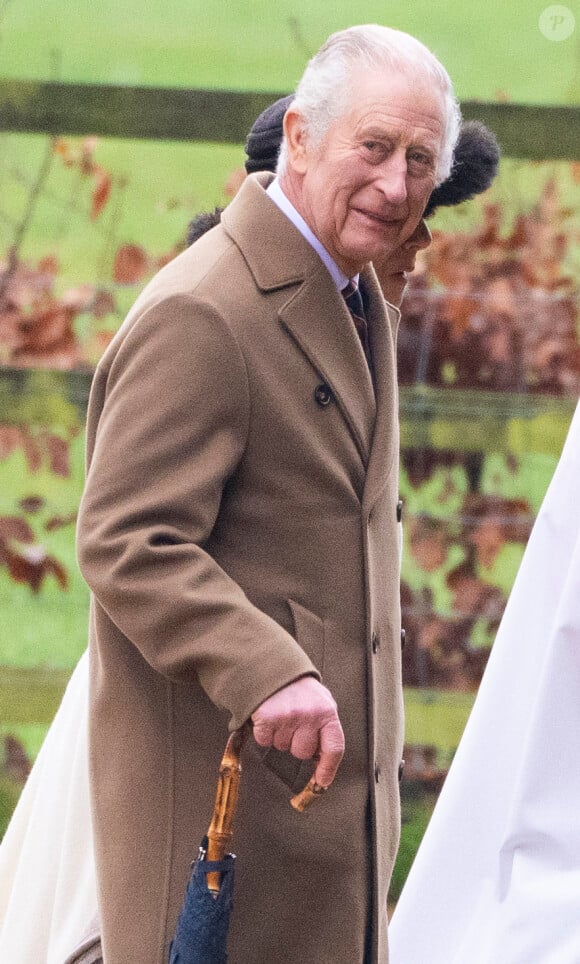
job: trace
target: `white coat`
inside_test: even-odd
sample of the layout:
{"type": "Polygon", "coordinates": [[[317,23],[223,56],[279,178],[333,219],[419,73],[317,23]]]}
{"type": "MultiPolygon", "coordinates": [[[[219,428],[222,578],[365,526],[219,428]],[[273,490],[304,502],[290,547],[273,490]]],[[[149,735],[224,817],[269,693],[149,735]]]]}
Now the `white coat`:
{"type": "Polygon", "coordinates": [[[473,710],[433,816],[395,912],[390,930],[390,964],[579,964],[580,955],[580,406],[573,420],[562,456],[535,524],[473,710]]]}

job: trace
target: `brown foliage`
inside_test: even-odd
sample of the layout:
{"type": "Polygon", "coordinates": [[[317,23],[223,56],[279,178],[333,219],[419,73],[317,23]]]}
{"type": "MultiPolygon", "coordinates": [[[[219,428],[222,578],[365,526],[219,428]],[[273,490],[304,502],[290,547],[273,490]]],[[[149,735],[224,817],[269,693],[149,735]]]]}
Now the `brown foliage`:
{"type": "Polygon", "coordinates": [[[24,747],[17,738],[8,733],[4,738],[4,758],[2,772],[18,783],[24,784],[31,771],[31,764],[24,747]]]}
{"type": "Polygon", "coordinates": [[[38,593],[46,576],[52,573],[62,590],[68,588],[68,578],[66,570],[58,560],[47,553],[44,547],[36,542],[34,532],[25,520],[17,516],[0,516],[0,565],[5,565],[10,576],[14,581],[27,584],[34,593],[38,593]]]}
{"type": "MultiPolygon", "coordinates": [[[[530,534],[533,518],[530,506],[525,499],[483,494],[477,490],[478,481],[477,462],[473,455],[454,453],[457,464],[463,459],[473,486],[462,498],[460,507],[451,510],[447,518],[435,518],[426,514],[409,517],[406,528],[406,546],[415,571],[430,576],[418,579],[416,589],[403,580],[401,587],[401,607],[406,640],[403,656],[403,674],[406,685],[472,690],[478,686],[507,600],[503,591],[493,583],[494,566],[502,549],[515,544],[525,545],[530,534]],[[446,590],[448,602],[441,604],[441,586],[446,590]],[[461,560],[450,567],[453,558],[461,560]]],[[[437,452],[430,452],[433,458],[423,463],[423,479],[416,473],[415,482],[428,481],[436,466],[437,452]]],[[[458,495],[454,485],[450,482],[436,505],[458,495]]],[[[420,462],[415,451],[413,460],[416,467],[420,462]]],[[[449,453],[442,452],[444,462],[449,453]]]]}
{"type": "Polygon", "coordinates": [[[0,547],[0,558],[4,557],[10,576],[14,581],[27,584],[35,595],[39,592],[46,575],[53,574],[62,590],[66,590],[68,586],[68,576],[65,567],[53,557],[47,554],[44,547],[37,545],[23,550],[19,553],[5,547],[0,547]]]}
{"type": "Polygon", "coordinates": [[[149,269],[149,258],[144,248],[140,245],[127,243],[120,246],[115,255],[113,270],[113,279],[116,284],[125,285],[135,285],[142,281],[145,277],[149,269]]]}
{"type": "Polygon", "coordinates": [[[57,138],[53,143],[53,151],[66,167],[76,169],[82,178],[92,178],[93,184],[91,199],[90,217],[93,221],[99,217],[110,198],[114,180],[112,174],[95,161],[94,155],[99,143],[99,138],[92,136],[85,138],[79,146],[74,146],[63,138],[57,138]]]}
{"type": "MultiPolygon", "coordinates": [[[[28,585],[33,593],[38,593],[46,577],[52,575],[62,590],[68,589],[68,577],[66,569],[54,556],[50,555],[39,541],[32,526],[26,517],[40,516],[47,507],[45,498],[31,494],[20,499],[18,507],[22,515],[12,515],[0,516],[0,566],[4,566],[12,580],[28,585]]],[[[68,477],[70,473],[69,441],[44,429],[35,431],[29,426],[0,426],[0,460],[7,458],[18,448],[25,453],[28,471],[35,472],[44,464],[54,475],[68,477]]],[[[46,533],[74,523],[76,517],[74,513],[67,516],[52,516],[44,521],[39,517],[39,523],[46,533]]]]}
{"type": "Polygon", "coordinates": [[[93,221],[101,214],[111,195],[112,183],[112,177],[110,173],[101,168],[97,168],[94,175],[95,181],[91,202],[90,216],[93,221]]]}
{"type": "MultiPolygon", "coordinates": [[[[67,479],[70,475],[70,458],[68,440],[45,429],[35,430],[32,426],[22,425],[0,425],[0,461],[9,457],[13,451],[20,449],[24,452],[28,471],[34,474],[44,465],[54,474],[67,479]]],[[[39,510],[42,506],[42,500],[35,496],[29,496],[19,504],[24,511],[29,513],[39,510]]]]}
{"type": "Polygon", "coordinates": [[[12,273],[0,305],[0,362],[17,367],[47,367],[65,369],[87,366],[88,362],[87,353],[90,347],[79,340],[76,329],[76,322],[80,315],[88,313],[98,322],[115,308],[114,296],[104,289],[85,284],[68,289],[62,295],[56,292],[56,259],[45,258],[36,266],[18,263],[12,273]]]}
{"type": "Polygon", "coordinates": [[[555,179],[549,178],[533,211],[519,215],[506,235],[499,204],[486,204],[481,226],[466,234],[443,234],[434,230],[433,245],[424,255],[425,269],[413,280],[403,307],[399,346],[399,373],[402,384],[411,384],[419,378],[429,384],[451,387],[577,395],[580,391],[580,367],[578,286],[564,266],[571,238],[566,222],[572,212],[561,204],[555,179]]]}

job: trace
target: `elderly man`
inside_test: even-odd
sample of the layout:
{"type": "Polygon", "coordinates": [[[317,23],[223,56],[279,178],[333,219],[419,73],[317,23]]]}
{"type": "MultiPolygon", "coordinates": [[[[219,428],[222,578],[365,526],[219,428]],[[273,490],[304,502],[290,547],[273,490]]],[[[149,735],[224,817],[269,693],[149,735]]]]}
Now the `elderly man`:
{"type": "Polygon", "coordinates": [[[286,117],[278,177],[251,175],[216,228],[163,269],[143,292],[97,368],[89,407],[87,475],[78,528],[79,562],[92,591],[91,640],[90,760],[97,874],[106,964],[163,964],[187,882],[193,847],[205,830],[225,731],[252,719],[255,740],[248,745],[236,833],[239,864],[230,941],[231,964],[284,964],[304,957],[321,964],[387,961],[386,895],[399,834],[398,776],[403,739],[399,608],[395,314],[388,314],[368,261],[400,246],[415,230],[433,187],[448,175],[459,117],[447,74],[425,47],[409,36],[380,26],[355,27],[332,36],[308,65],[286,117]],[[333,787],[314,810],[302,816],[289,809],[288,798],[313,772],[320,787],[333,787]],[[362,298],[349,297],[360,276],[362,298]]]}

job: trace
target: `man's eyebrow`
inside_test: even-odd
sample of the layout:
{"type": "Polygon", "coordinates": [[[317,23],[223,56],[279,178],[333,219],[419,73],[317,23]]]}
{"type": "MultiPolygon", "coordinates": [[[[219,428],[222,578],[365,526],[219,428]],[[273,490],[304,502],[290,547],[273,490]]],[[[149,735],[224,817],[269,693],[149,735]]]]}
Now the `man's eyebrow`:
{"type": "Polygon", "coordinates": [[[395,134],[386,130],[385,128],[377,126],[362,127],[359,132],[362,139],[371,139],[393,141],[397,139],[395,134]]]}
{"type": "Polygon", "coordinates": [[[437,153],[437,149],[435,146],[428,144],[423,141],[415,141],[408,145],[407,151],[419,150],[433,157],[435,157],[437,153]]]}

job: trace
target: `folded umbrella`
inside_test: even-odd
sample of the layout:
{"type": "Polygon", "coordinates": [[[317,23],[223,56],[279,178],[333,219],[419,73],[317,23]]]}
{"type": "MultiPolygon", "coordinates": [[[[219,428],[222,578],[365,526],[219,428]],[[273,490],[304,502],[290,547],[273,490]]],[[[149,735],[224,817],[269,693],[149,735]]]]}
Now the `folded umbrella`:
{"type": "MultiPolygon", "coordinates": [[[[233,823],[238,797],[241,772],[240,756],[249,728],[244,727],[230,735],[220,766],[214,811],[207,834],[203,839],[189,879],[183,904],[170,950],[169,964],[227,964],[227,938],[233,901],[235,855],[229,851],[233,836],[233,823]]],[[[289,802],[301,813],[324,790],[312,778],[305,788],[289,802]]]]}

